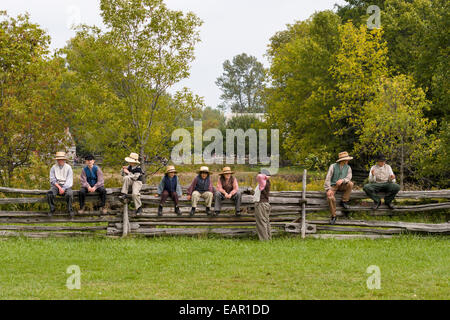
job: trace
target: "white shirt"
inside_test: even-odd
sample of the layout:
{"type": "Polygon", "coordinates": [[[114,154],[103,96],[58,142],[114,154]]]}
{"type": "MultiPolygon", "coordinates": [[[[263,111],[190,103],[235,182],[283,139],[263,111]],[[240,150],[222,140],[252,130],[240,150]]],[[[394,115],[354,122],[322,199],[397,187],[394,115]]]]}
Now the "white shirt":
{"type": "MultiPolygon", "coordinates": [[[[386,164],[382,167],[378,166],[378,164],[377,164],[370,169],[369,178],[369,182],[372,183],[383,183],[390,182],[390,176],[394,174],[392,169],[390,165],[386,164]],[[372,174],[372,171],[374,171],[374,174],[372,174]]],[[[393,179],[391,182],[396,183],[396,179],[393,179]]]]}

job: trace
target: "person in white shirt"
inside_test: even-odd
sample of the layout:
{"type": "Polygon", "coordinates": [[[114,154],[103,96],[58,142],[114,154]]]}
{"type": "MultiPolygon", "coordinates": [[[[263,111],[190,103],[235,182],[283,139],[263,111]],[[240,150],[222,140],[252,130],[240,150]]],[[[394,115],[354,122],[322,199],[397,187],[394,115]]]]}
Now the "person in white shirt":
{"type": "Polygon", "coordinates": [[[363,189],[369,198],[370,197],[374,202],[373,208],[374,210],[378,209],[381,204],[381,200],[377,193],[382,192],[386,193],[384,200],[385,204],[391,209],[396,209],[392,203],[396,196],[400,190],[400,186],[396,182],[396,178],[394,174],[390,165],[386,164],[386,159],[384,155],[379,155],[377,158],[377,164],[370,169],[369,178],[369,183],[365,185],[363,189]]]}
{"type": "Polygon", "coordinates": [[[57,163],[51,168],[50,173],[50,178],[51,188],[47,194],[47,198],[50,209],[49,216],[52,216],[55,211],[55,198],[57,195],[64,196],[66,200],[67,204],[67,209],[70,216],[73,217],[74,213],[72,206],[73,200],[73,193],[72,189],[73,183],[73,172],[71,166],[66,163],[67,159],[65,152],[57,152],[54,159],[57,163]]]}

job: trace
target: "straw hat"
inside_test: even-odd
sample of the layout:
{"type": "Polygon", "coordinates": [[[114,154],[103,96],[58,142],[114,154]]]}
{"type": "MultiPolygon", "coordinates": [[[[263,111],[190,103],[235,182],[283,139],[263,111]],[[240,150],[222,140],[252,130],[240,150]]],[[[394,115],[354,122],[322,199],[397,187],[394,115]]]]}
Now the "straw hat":
{"type": "Polygon", "coordinates": [[[343,152],[339,153],[339,158],[336,162],[338,163],[342,161],[351,160],[354,158],[352,157],[350,157],[348,153],[349,152],[343,152]]]}
{"type": "Polygon", "coordinates": [[[68,159],[65,152],[56,152],[56,154],[54,160],[68,160],[68,159]]]}
{"type": "Polygon", "coordinates": [[[139,159],[139,155],[136,153],[131,153],[130,156],[125,158],[125,161],[129,163],[140,164],[139,159]]]}
{"type": "Polygon", "coordinates": [[[224,167],[222,171],[219,175],[230,174],[234,174],[235,172],[230,169],[232,168],[228,167],[224,167]]]}
{"type": "Polygon", "coordinates": [[[174,166],[168,166],[165,173],[167,174],[172,172],[177,173],[177,172],[174,166]]]}
{"type": "Polygon", "coordinates": [[[207,166],[203,166],[200,168],[201,169],[197,171],[197,173],[201,173],[204,172],[210,174],[211,174],[208,167],[207,166]]]}

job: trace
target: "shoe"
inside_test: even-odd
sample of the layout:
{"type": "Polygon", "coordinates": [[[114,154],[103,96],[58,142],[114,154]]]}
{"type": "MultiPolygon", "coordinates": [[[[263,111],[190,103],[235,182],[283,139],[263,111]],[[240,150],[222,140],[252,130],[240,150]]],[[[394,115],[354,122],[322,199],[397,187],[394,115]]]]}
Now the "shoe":
{"type": "Polygon", "coordinates": [[[74,209],[70,209],[68,212],[71,218],[74,218],[75,214],[73,210],[74,209]]]}
{"type": "Polygon", "coordinates": [[[385,205],[387,205],[389,209],[394,210],[395,208],[395,206],[391,203],[387,204],[385,205]]]}
{"type": "Polygon", "coordinates": [[[241,215],[241,211],[236,211],[235,215],[238,217],[242,216],[241,215]]]}
{"type": "Polygon", "coordinates": [[[121,193],[118,197],[119,199],[122,203],[126,201],[125,200],[127,199],[127,194],[121,193]]]}
{"type": "Polygon", "coordinates": [[[162,216],[163,212],[162,214],[163,208],[161,205],[159,205],[158,210],[158,214],[156,215],[161,216],[162,216]]]}
{"type": "Polygon", "coordinates": [[[336,216],[335,216],[331,218],[330,223],[331,225],[335,225],[337,218],[336,216]]]}
{"type": "Polygon", "coordinates": [[[214,216],[219,216],[220,212],[221,211],[215,211],[214,214],[214,216]]]}
{"type": "Polygon", "coordinates": [[[136,215],[141,215],[142,213],[142,207],[139,207],[136,211],[136,215]]]}
{"type": "Polygon", "coordinates": [[[55,209],[51,209],[48,213],[48,217],[52,217],[55,212],[55,209]]]}
{"type": "Polygon", "coordinates": [[[104,206],[103,208],[102,206],[101,213],[104,215],[108,214],[108,210],[106,206],[104,206]]]}
{"type": "Polygon", "coordinates": [[[197,208],[192,207],[190,213],[191,218],[193,216],[194,216],[196,209],[197,208]]]}
{"type": "Polygon", "coordinates": [[[349,207],[348,202],[341,201],[340,203],[343,208],[345,209],[349,209],[349,207]]]}
{"type": "Polygon", "coordinates": [[[374,205],[372,207],[373,210],[377,210],[380,206],[381,205],[381,201],[377,202],[374,202],[374,205]]]}
{"type": "Polygon", "coordinates": [[[209,217],[210,216],[212,215],[209,207],[207,207],[206,209],[206,213],[209,217]]]}
{"type": "Polygon", "coordinates": [[[179,207],[175,207],[175,213],[179,216],[183,215],[182,214],[179,207]]]}
{"type": "Polygon", "coordinates": [[[85,209],[83,206],[79,211],[78,209],[78,214],[84,214],[85,213],[85,209]]]}

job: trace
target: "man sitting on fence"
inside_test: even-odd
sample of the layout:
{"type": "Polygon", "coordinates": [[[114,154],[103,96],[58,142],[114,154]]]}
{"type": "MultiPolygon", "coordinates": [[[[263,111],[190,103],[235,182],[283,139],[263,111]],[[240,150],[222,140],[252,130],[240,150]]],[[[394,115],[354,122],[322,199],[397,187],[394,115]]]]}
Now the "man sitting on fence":
{"type": "Polygon", "coordinates": [[[177,215],[182,215],[178,203],[179,199],[182,195],[182,188],[178,177],[177,172],[174,166],[168,166],[165,175],[158,186],[157,195],[161,197],[160,203],[158,209],[158,216],[162,216],[163,209],[163,205],[169,197],[174,201],[175,211],[177,215]]]}
{"type": "Polygon", "coordinates": [[[366,184],[363,189],[367,195],[374,201],[373,209],[375,210],[378,209],[381,204],[381,200],[377,193],[380,192],[385,192],[386,194],[384,201],[387,206],[391,209],[396,209],[392,203],[396,196],[400,190],[400,186],[396,182],[395,176],[390,165],[386,164],[386,159],[384,155],[379,155],[377,158],[377,164],[370,169],[369,178],[369,184],[366,184]]]}
{"type": "Polygon", "coordinates": [[[72,218],[74,214],[72,206],[73,200],[73,193],[72,189],[73,183],[73,172],[71,166],[66,163],[67,159],[65,152],[57,152],[54,159],[58,162],[50,169],[50,180],[51,188],[47,194],[47,198],[50,209],[49,216],[53,215],[55,211],[55,198],[57,195],[64,196],[66,200],[68,213],[72,218]]]}
{"type": "Polygon", "coordinates": [[[101,202],[100,206],[102,209],[102,214],[107,214],[106,201],[106,190],[104,186],[104,178],[102,170],[95,163],[95,158],[91,155],[85,156],[85,162],[86,166],[82,170],[80,178],[81,188],[79,193],[79,197],[80,209],[79,213],[82,214],[85,212],[85,204],[86,194],[89,193],[89,194],[98,193],[100,197],[101,202]]]}
{"type": "Polygon", "coordinates": [[[237,179],[233,176],[234,172],[232,171],[230,167],[225,167],[219,177],[217,186],[217,190],[215,194],[215,206],[214,210],[216,216],[220,214],[221,209],[222,205],[222,201],[226,199],[231,199],[235,204],[235,215],[240,217],[240,208],[242,196],[240,192],[237,179]]]}
{"type": "Polygon", "coordinates": [[[198,201],[202,198],[205,199],[206,211],[206,215],[211,215],[211,211],[214,189],[210,176],[209,168],[203,165],[198,172],[198,176],[194,179],[187,192],[188,196],[188,200],[192,200],[192,207],[190,212],[190,216],[194,215],[196,210],[198,201]]]}
{"type": "Polygon", "coordinates": [[[125,158],[125,161],[130,165],[122,167],[121,173],[123,177],[123,185],[119,199],[125,200],[131,187],[132,193],[132,198],[134,202],[136,210],[136,214],[138,215],[142,213],[142,204],[140,196],[140,192],[143,186],[144,174],[145,174],[139,165],[140,165],[139,159],[139,155],[135,153],[131,153],[129,157],[125,158]]]}
{"type": "Polygon", "coordinates": [[[336,163],[330,166],[326,177],[324,186],[327,193],[327,199],[330,209],[331,215],[331,219],[330,223],[335,224],[337,218],[336,213],[336,203],[335,194],[339,191],[344,193],[340,204],[345,208],[343,209],[348,209],[348,204],[352,190],[353,186],[352,177],[352,170],[348,163],[352,159],[347,152],[339,152],[339,158],[336,163]]]}

